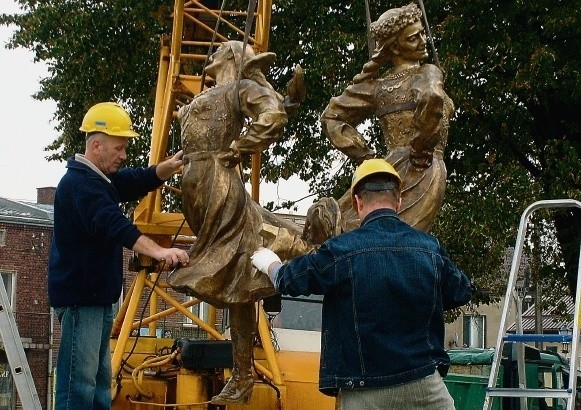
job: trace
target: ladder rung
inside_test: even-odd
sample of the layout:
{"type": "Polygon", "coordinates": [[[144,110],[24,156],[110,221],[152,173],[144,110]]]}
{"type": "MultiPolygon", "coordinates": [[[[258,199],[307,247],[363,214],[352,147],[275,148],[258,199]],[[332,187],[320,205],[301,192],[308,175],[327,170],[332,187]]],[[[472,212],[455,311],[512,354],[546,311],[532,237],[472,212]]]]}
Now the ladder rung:
{"type": "Polygon", "coordinates": [[[543,398],[572,398],[572,390],[568,389],[532,389],[510,388],[487,388],[486,396],[497,397],[520,397],[543,398]]]}
{"type": "Polygon", "coordinates": [[[506,334],[503,338],[504,341],[523,342],[557,342],[564,343],[572,341],[572,335],[546,334],[506,334]]]}

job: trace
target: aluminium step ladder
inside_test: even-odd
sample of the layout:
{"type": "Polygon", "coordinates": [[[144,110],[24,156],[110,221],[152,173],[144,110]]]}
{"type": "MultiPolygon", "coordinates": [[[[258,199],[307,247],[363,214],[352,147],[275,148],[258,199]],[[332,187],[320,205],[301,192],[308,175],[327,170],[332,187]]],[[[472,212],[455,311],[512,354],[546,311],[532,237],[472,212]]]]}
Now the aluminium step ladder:
{"type": "Polygon", "coordinates": [[[0,335],[9,364],[11,373],[17,389],[21,404],[25,410],[41,410],[42,408],[39,397],[37,393],[29,366],[16,325],[3,280],[0,277],[0,335]]]}
{"type": "Polygon", "coordinates": [[[575,300],[574,323],[572,335],[539,334],[523,334],[522,309],[516,289],[517,280],[528,220],[532,213],[538,209],[575,207],[581,209],[581,202],[570,199],[561,200],[544,200],[535,202],[524,211],[521,217],[505,298],[493,362],[491,368],[483,409],[490,410],[495,397],[503,398],[507,397],[520,398],[520,410],[527,410],[527,398],[556,398],[564,399],[567,404],[566,409],[571,410],[575,408],[577,373],[579,366],[580,315],[581,303],[581,254],[578,268],[575,300]],[[571,343],[570,377],[566,388],[554,389],[527,388],[525,369],[524,342],[552,342],[571,343]],[[503,349],[505,342],[513,342],[516,346],[518,382],[519,388],[506,388],[496,387],[499,369],[503,354],[503,349]],[[508,318],[512,298],[516,307],[516,334],[507,334],[508,318]]]}

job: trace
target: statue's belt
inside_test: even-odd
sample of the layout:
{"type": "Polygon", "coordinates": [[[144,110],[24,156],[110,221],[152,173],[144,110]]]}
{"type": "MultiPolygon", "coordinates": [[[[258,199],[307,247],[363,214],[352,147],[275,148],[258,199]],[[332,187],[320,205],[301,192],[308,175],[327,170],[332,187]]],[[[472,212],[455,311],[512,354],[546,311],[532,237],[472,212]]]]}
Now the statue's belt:
{"type": "Polygon", "coordinates": [[[387,106],[382,107],[376,112],[376,116],[380,118],[385,115],[397,112],[404,111],[409,111],[413,110],[417,107],[417,103],[413,101],[409,101],[404,103],[391,104],[387,106]]]}
{"type": "MultiPolygon", "coordinates": [[[[398,162],[396,158],[409,157],[410,145],[401,146],[397,146],[391,143],[388,149],[388,154],[386,158],[390,162],[398,162]]],[[[443,150],[439,148],[435,148],[432,155],[434,159],[443,160],[444,154],[443,150]]]]}
{"type": "Polygon", "coordinates": [[[233,150],[229,149],[227,150],[205,151],[200,151],[189,153],[184,156],[184,164],[195,161],[204,161],[212,159],[217,159],[225,168],[230,168],[236,165],[240,162],[240,157],[239,153],[233,150]]]}

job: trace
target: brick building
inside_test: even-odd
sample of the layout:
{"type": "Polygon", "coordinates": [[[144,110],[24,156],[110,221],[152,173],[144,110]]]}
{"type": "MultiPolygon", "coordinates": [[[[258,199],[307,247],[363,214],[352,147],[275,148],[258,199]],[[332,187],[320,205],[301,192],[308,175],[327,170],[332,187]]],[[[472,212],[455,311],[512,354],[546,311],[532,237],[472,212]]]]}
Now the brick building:
{"type": "MultiPolygon", "coordinates": [[[[47,262],[52,237],[54,188],[38,188],[38,202],[18,201],[0,198],[0,271],[14,315],[38,394],[44,408],[50,401],[50,379],[53,357],[50,347],[52,338],[52,320],[47,292],[47,262]]],[[[0,409],[10,409],[17,407],[18,402],[15,388],[2,344],[0,350],[0,409]]]]}

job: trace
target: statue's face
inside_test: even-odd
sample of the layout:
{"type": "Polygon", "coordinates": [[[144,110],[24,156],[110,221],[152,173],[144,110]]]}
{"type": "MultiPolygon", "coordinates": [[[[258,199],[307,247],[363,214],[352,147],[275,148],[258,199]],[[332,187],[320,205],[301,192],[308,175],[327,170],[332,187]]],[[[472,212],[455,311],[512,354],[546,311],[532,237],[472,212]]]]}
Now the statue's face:
{"type": "Polygon", "coordinates": [[[222,44],[210,57],[207,65],[205,70],[207,74],[215,78],[218,71],[223,68],[226,63],[233,61],[233,54],[230,46],[226,44],[222,44]]]}
{"type": "Polygon", "coordinates": [[[426,47],[426,36],[425,36],[422,23],[419,21],[404,28],[398,36],[394,44],[395,50],[397,50],[399,57],[404,60],[415,62],[424,60],[428,55],[426,47]]]}

